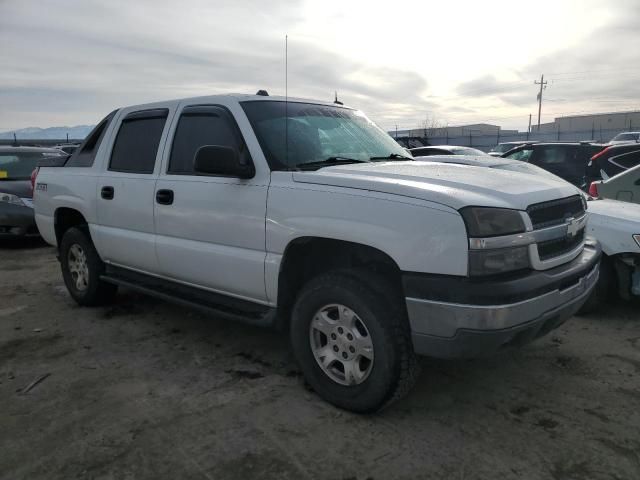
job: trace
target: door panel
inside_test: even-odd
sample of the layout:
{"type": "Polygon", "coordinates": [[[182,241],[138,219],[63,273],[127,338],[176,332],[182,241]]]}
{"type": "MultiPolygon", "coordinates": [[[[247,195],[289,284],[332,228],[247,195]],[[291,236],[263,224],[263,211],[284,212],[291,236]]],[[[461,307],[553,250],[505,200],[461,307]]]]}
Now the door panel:
{"type": "Polygon", "coordinates": [[[194,158],[199,149],[206,145],[229,146],[237,153],[238,162],[248,165],[252,160],[238,126],[226,107],[210,105],[185,105],[172,129],[163,167],[156,185],[156,194],[160,195],[155,204],[156,250],[161,274],[172,279],[237,297],[263,303],[267,301],[264,282],[266,202],[269,176],[257,174],[253,179],[241,179],[233,177],[205,175],[194,171],[194,158]],[[169,194],[161,191],[171,191],[173,195],[168,203],[169,194]]]}
{"type": "Polygon", "coordinates": [[[174,279],[249,299],[266,301],[264,279],[265,241],[265,222],[267,186],[247,185],[246,181],[205,177],[163,176],[157,183],[156,190],[171,189],[174,196],[172,205],[156,204],[155,209],[157,238],[156,245],[160,267],[163,274],[174,279]]]}
{"type": "Polygon", "coordinates": [[[122,111],[113,147],[107,154],[103,162],[105,170],[98,179],[97,188],[97,224],[94,229],[96,234],[94,240],[104,260],[108,262],[150,273],[158,273],[158,264],[155,248],[154,195],[162,149],[166,136],[165,132],[169,108],[138,111],[122,111]]]}
{"type": "Polygon", "coordinates": [[[132,175],[115,172],[105,172],[104,176],[99,177],[98,182],[97,200],[98,204],[97,246],[102,255],[104,260],[150,272],[157,272],[158,267],[154,246],[154,238],[155,234],[153,214],[156,177],[152,175],[132,175]],[[102,197],[101,192],[102,188],[108,186],[113,187],[113,198],[109,200],[102,197]]]}
{"type": "Polygon", "coordinates": [[[583,181],[586,165],[578,165],[576,157],[576,150],[574,146],[558,145],[552,145],[550,146],[534,146],[533,154],[530,159],[531,163],[544,169],[577,186],[581,185],[583,181]]]}

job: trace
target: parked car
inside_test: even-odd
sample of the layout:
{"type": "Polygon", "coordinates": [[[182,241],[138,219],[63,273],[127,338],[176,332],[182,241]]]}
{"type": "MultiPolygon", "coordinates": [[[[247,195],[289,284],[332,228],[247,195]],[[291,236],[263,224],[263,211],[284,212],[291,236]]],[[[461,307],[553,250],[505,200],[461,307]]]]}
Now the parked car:
{"type": "Polygon", "coordinates": [[[61,156],[63,152],[53,149],[30,147],[22,147],[0,146],[0,237],[12,237],[38,234],[34,218],[32,199],[32,188],[30,177],[32,172],[39,162],[48,157],[55,156],[61,156]]]}
{"type": "Polygon", "coordinates": [[[585,182],[588,186],[594,181],[605,179],[605,180],[640,164],[640,144],[631,143],[633,144],[619,144],[607,147],[594,155],[587,164],[585,176],[585,182]]]}
{"type": "Polygon", "coordinates": [[[589,190],[589,194],[594,197],[613,199],[625,202],[640,203],[640,164],[617,175],[606,180],[595,181],[590,184],[589,190]]]}
{"type": "Polygon", "coordinates": [[[600,279],[590,298],[582,309],[586,312],[601,306],[605,302],[619,296],[625,299],[640,297],[640,205],[612,200],[593,200],[588,203],[589,220],[586,228],[590,234],[597,238],[602,247],[603,253],[600,270],[600,279]]]}
{"type": "Polygon", "coordinates": [[[435,155],[487,155],[486,153],[480,150],[469,147],[446,145],[441,145],[435,146],[418,147],[410,149],[411,154],[415,157],[435,155]]]}
{"type": "Polygon", "coordinates": [[[413,160],[391,137],[354,109],[329,103],[264,96],[221,95],[125,107],[104,118],[62,168],[41,167],[36,178],[35,203],[37,225],[46,241],[58,247],[63,279],[73,299],[82,306],[110,302],[119,284],[237,320],[288,331],[293,350],[307,381],[320,396],[339,407],[358,412],[376,411],[406,393],[417,377],[416,354],[444,358],[472,357],[527,343],[558,327],[581,307],[597,281],[600,249],[596,241],[585,237],[586,202],[578,189],[555,177],[512,171],[413,160]]]}
{"type": "Polygon", "coordinates": [[[488,152],[488,155],[493,156],[499,157],[506,153],[512,149],[520,146],[525,145],[537,143],[536,141],[513,141],[511,142],[504,142],[500,143],[488,152]]]}
{"type": "Polygon", "coordinates": [[[633,142],[640,142],[640,132],[622,132],[614,137],[608,144],[619,144],[633,142]]]}
{"type": "Polygon", "coordinates": [[[597,153],[603,149],[605,145],[588,142],[560,143],[544,143],[540,143],[524,145],[511,150],[501,157],[514,160],[525,161],[542,168],[578,187],[586,190],[588,186],[585,180],[587,163],[597,153]]]}
{"type": "Polygon", "coordinates": [[[555,181],[563,181],[559,177],[543,169],[528,163],[519,161],[485,155],[461,156],[442,155],[438,156],[419,157],[414,160],[418,162],[424,162],[453,164],[496,169],[546,177],[555,181]]]}

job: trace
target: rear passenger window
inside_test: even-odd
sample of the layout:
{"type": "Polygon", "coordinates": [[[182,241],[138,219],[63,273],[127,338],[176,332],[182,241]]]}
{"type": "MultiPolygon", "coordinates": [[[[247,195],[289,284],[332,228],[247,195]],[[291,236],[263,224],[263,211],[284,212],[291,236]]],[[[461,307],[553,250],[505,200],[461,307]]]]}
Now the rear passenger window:
{"type": "Polygon", "coordinates": [[[612,157],[610,161],[619,165],[623,168],[628,169],[640,164],[640,150],[631,152],[612,157]]]}
{"type": "Polygon", "coordinates": [[[168,109],[159,109],[131,113],[124,118],[117,135],[114,145],[108,170],[132,173],[153,173],[160,140],[168,113],[168,109]]]}
{"type": "Polygon", "coordinates": [[[79,148],[75,150],[65,165],[67,167],[92,167],[98,149],[101,143],[108,126],[118,110],[115,110],[102,120],[89,134],[79,148]]]}
{"type": "Polygon", "coordinates": [[[229,146],[237,149],[240,153],[241,162],[247,162],[248,153],[235,122],[227,111],[221,107],[207,106],[192,106],[184,109],[177,126],[172,146],[168,169],[169,174],[194,175],[194,157],[200,147],[207,145],[229,146]]]}

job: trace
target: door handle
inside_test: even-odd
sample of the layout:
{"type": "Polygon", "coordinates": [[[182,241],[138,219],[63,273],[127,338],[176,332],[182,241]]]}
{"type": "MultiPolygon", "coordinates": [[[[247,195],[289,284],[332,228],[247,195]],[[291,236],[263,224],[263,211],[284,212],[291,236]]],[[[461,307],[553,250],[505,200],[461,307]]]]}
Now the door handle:
{"type": "Polygon", "coordinates": [[[103,199],[110,200],[114,198],[114,187],[110,186],[103,186],[101,190],[101,196],[103,199]]]}
{"type": "Polygon", "coordinates": [[[174,192],[171,190],[165,189],[161,189],[156,192],[156,200],[158,204],[166,205],[170,205],[173,203],[174,197],[174,192]]]}

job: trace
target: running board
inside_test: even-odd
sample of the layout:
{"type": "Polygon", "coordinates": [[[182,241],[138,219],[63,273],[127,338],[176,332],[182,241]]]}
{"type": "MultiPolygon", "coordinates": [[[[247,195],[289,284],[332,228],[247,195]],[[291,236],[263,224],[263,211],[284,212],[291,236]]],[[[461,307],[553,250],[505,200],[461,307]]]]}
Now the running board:
{"type": "Polygon", "coordinates": [[[101,279],[107,282],[134,290],[163,300],[203,311],[203,312],[227,319],[264,327],[271,327],[275,326],[276,309],[271,307],[186,285],[145,274],[118,267],[107,265],[105,274],[101,275],[101,279]]]}

